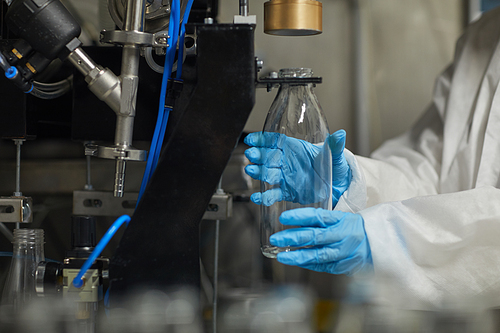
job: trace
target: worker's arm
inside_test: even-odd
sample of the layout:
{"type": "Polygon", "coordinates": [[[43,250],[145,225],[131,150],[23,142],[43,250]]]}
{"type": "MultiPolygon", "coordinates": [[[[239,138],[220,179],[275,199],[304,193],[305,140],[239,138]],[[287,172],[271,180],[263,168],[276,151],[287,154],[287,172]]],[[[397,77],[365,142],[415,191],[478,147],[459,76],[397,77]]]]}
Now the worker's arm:
{"type": "Polygon", "coordinates": [[[418,197],[402,201],[390,202],[377,205],[359,212],[363,219],[371,250],[374,270],[378,280],[390,286],[391,291],[383,296],[406,307],[427,309],[441,307],[445,307],[450,304],[473,304],[478,307],[498,306],[500,266],[500,204],[500,190],[491,186],[453,193],[418,197]]]}
{"type": "Polygon", "coordinates": [[[441,192],[441,179],[443,151],[443,137],[446,101],[448,97],[454,67],[450,65],[436,81],[435,91],[433,101],[427,110],[411,130],[396,138],[386,142],[372,154],[371,158],[356,156],[346,150],[345,155],[352,172],[352,180],[348,190],[344,194],[335,209],[354,213],[360,210],[383,202],[398,201],[419,196],[437,194],[441,192]]]}

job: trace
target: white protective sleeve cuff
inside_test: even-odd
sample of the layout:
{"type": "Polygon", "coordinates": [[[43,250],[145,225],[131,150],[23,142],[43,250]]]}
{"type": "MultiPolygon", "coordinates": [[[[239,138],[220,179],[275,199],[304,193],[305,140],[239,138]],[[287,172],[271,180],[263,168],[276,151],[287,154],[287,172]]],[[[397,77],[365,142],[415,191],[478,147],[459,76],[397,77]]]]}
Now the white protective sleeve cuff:
{"type": "Polygon", "coordinates": [[[349,150],[345,149],[344,151],[344,155],[351,169],[352,177],[350,185],[341,197],[338,202],[334,209],[342,211],[347,212],[355,213],[365,208],[367,200],[366,184],[364,176],[362,170],[358,164],[356,157],[349,150]]]}
{"type": "Polygon", "coordinates": [[[376,278],[386,287],[378,287],[379,291],[388,291],[382,296],[400,308],[427,310],[444,309],[458,305],[482,309],[500,305],[500,242],[500,204],[500,190],[493,187],[483,187],[471,190],[446,194],[415,197],[404,201],[383,203],[358,212],[365,220],[365,229],[369,240],[376,278]]]}

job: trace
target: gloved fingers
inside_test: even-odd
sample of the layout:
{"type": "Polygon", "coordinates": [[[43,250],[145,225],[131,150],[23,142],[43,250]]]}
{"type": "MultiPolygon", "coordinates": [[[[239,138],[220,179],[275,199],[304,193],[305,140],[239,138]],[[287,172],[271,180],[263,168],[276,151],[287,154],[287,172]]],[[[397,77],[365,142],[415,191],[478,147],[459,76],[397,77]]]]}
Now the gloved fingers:
{"type": "Polygon", "coordinates": [[[268,167],[272,167],[276,168],[282,166],[283,153],[280,149],[260,148],[253,147],[245,150],[245,155],[251,163],[259,165],[264,165],[268,167]]]}
{"type": "Polygon", "coordinates": [[[332,134],[328,136],[327,140],[326,140],[331,151],[333,156],[335,157],[343,153],[345,146],[346,138],[346,134],[345,130],[341,129],[332,134]]]}
{"type": "Polygon", "coordinates": [[[345,258],[339,258],[341,251],[336,247],[331,247],[325,246],[323,247],[317,247],[301,249],[288,252],[282,252],[277,254],[277,260],[281,263],[289,265],[294,265],[301,266],[306,265],[321,264],[325,264],[334,262],[345,258]]]}
{"type": "Polygon", "coordinates": [[[351,275],[361,270],[365,265],[367,261],[363,259],[361,255],[356,254],[356,255],[345,259],[334,262],[319,264],[311,264],[299,265],[299,267],[320,272],[326,272],[332,274],[340,274],[351,275]]]}
{"type": "Polygon", "coordinates": [[[332,157],[333,175],[332,182],[333,180],[333,185],[338,187],[345,186],[346,189],[350,182],[350,168],[345,158],[344,153],[346,137],[346,133],[344,130],[340,130],[330,135],[327,139],[328,143],[332,152],[332,157]]]}
{"type": "Polygon", "coordinates": [[[265,166],[261,166],[261,180],[271,185],[277,185],[281,183],[283,178],[282,174],[282,170],[279,168],[269,168],[265,166]]]}
{"type": "Polygon", "coordinates": [[[247,165],[245,168],[245,173],[249,174],[248,175],[254,179],[259,180],[261,180],[261,173],[260,171],[261,167],[257,165],[247,165]]]}
{"type": "Polygon", "coordinates": [[[266,182],[271,185],[276,185],[281,183],[282,179],[282,171],[278,168],[269,168],[265,166],[251,165],[247,165],[245,168],[245,172],[251,177],[257,180],[261,180],[266,182]]]}
{"type": "Polygon", "coordinates": [[[350,245],[356,243],[358,244],[362,241],[362,237],[359,241],[355,234],[352,236],[343,230],[337,230],[340,229],[335,227],[323,228],[316,228],[306,227],[304,228],[297,228],[284,230],[270,236],[270,243],[275,246],[282,247],[293,247],[316,246],[330,245],[331,247],[336,246],[340,248],[344,251],[354,251],[357,246],[356,244],[353,249],[350,245]],[[343,239],[350,236],[351,236],[351,240],[348,245],[344,245],[343,239]]]}
{"type": "Polygon", "coordinates": [[[283,194],[280,188],[274,188],[263,193],[259,192],[253,193],[250,198],[252,202],[259,205],[263,204],[266,206],[270,206],[276,202],[282,201],[283,199],[283,194]]]}
{"type": "Polygon", "coordinates": [[[262,193],[260,192],[256,192],[251,195],[250,200],[256,204],[260,205],[261,203],[262,205],[262,193]]]}
{"type": "Polygon", "coordinates": [[[266,206],[270,206],[277,202],[279,202],[285,199],[283,193],[283,191],[279,188],[273,188],[261,194],[261,203],[265,205],[266,206]]]}
{"type": "Polygon", "coordinates": [[[339,211],[332,211],[326,210],[319,208],[314,208],[309,207],[305,208],[302,208],[290,210],[283,212],[279,218],[280,222],[285,225],[305,226],[312,227],[327,227],[339,223],[348,213],[343,212],[339,211]]]}
{"type": "Polygon", "coordinates": [[[282,134],[271,132],[255,132],[251,133],[245,137],[244,141],[247,145],[255,147],[271,148],[275,148],[279,147],[281,142],[287,137],[282,134]]]}

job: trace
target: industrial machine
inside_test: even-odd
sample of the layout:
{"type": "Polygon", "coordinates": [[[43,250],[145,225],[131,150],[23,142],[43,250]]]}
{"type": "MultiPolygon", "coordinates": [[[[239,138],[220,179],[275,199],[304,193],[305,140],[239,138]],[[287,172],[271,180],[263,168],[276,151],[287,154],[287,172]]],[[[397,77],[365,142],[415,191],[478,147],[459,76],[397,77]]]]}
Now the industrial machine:
{"type": "MultiPolygon", "coordinates": [[[[274,77],[259,78],[260,61],[254,54],[255,17],[248,16],[248,2],[240,0],[240,12],[231,24],[217,24],[217,1],[109,0],[106,5],[117,29],[100,31],[100,46],[84,46],[79,37],[81,30],[79,23],[59,0],[6,0],[2,5],[2,35],[0,41],[0,65],[5,75],[0,81],[0,138],[15,142],[17,160],[13,195],[0,198],[0,230],[16,244],[20,229],[29,229],[33,221],[33,198],[21,192],[21,151],[24,141],[55,137],[81,144],[87,158],[86,187],[73,189],[72,215],[66,217],[71,223],[71,247],[67,249],[63,262],[38,261],[33,276],[36,282],[35,290],[46,299],[65,299],[60,309],[70,309],[74,305],[79,332],[93,332],[99,329],[96,318],[102,298],[112,300],[109,307],[136,307],[141,301],[129,303],[123,300],[146,295],[151,291],[168,293],[170,301],[180,298],[191,299],[191,293],[179,295],[176,286],[196,290],[200,288],[200,271],[199,226],[202,219],[221,221],[231,215],[233,198],[220,188],[220,178],[240,137],[253,106],[257,87],[271,87],[281,81],[274,77]],[[95,157],[114,161],[113,187],[105,191],[94,190],[90,177],[90,166],[95,157]],[[126,228],[111,259],[100,255],[107,239],[125,222],[126,228]],[[120,217],[99,243],[96,238],[96,217],[120,217]],[[140,174],[145,167],[139,192],[127,191],[126,169],[140,174]],[[134,141],[151,142],[150,148],[134,148],[134,141]]],[[[270,0],[265,7],[266,23],[264,29],[270,34],[305,35],[321,33],[321,3],[313,0],[270,0]]],[[[29,328],[12,321],[9,330],[31,332],[29,328]]],[[[182,316],[173,311],[165,325],[181,320],[182,316]]],[[[43,305],[38,295],[33,303],[40,309],[43,305]]],[[[167,306],[164,300],[157,304],[167,306]]]]}

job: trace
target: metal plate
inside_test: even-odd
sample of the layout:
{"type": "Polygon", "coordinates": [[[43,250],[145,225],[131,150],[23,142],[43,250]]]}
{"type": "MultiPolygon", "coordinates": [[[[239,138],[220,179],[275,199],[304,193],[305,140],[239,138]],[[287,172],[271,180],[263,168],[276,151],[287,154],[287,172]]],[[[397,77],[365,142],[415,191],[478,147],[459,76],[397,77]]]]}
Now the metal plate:
{"type": "Polygon", "coordinates": [[[31,209],[32,205],[32,199],[28,197],[0,197],[0,222],[28,223],[32,222],[32,213],[31,209]]]}
{"type": "Polygon", "coordinates": [[[138,193],[132,192],[125,192],[123,197],[119,198],[113,196],[113,192],[95,191],[73,191],[73,214],[76,215],[103,216],[118,216],[126,214],[132,216],[134,212],[138,195],[138,193]]]}
{"type": "Polygon", "coordinates": [[[204,220],[225,220],[232,216],[232,196],[227,194],[215,194],[212,198],[203,217],[204,220]]]}

